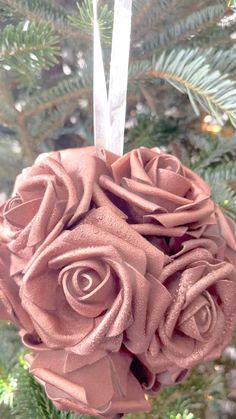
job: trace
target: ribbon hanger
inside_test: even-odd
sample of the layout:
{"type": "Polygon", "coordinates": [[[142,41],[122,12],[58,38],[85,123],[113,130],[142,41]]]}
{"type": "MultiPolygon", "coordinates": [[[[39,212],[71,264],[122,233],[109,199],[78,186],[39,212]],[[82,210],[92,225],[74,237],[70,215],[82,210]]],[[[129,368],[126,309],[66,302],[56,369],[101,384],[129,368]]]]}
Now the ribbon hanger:
{"type": "Polygon", "coordinates": [[[115,0],[111,60],[110,69],[109,96],[107,90],[101,44],[97,12],[97,0],[93,0],[94,28],[94,47],[93,90],[94,98],[93,102],[94,106],[94,126],[95,146],[99,149],[103,148],[119,155],[123,155],[124,143],[124,138],[127,92],[129,54],[130,48],[131,24],[132,10],[132,0],[115,0]]]}

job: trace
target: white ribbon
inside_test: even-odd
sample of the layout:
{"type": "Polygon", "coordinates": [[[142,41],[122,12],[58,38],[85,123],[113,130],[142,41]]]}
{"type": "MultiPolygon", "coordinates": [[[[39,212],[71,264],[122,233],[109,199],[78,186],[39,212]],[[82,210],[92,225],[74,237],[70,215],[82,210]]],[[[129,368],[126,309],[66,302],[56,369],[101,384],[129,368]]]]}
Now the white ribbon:
{"type": "Polygon", "coordinates": [[[95,144],[97,148],[106,148],[109,142],[110,136],[110,122],[108,102],[105,74],[103,61],[101,44],[100,37],[98,20],[97,15],[97,0],[93,0],[93,10],[94,20],[93,24],[94,34],[94,50],[93,73],[93,104],[94,128],[95,144]]]}
{"type": "Polygon", "coordinates": [[[97,148],[104,148],[116,154],[121,155],[123,154],[127,91],[128,75],[128,68],[130,45],[132,7],[132,0],[115,0],[113,33],[112,40],[112,47],[110,73],[109,96],[108,100],[101,44],[97,14],[97,0],[93,0],[94,24],[94,119],[94,126],[95,144],[97,148]]]}

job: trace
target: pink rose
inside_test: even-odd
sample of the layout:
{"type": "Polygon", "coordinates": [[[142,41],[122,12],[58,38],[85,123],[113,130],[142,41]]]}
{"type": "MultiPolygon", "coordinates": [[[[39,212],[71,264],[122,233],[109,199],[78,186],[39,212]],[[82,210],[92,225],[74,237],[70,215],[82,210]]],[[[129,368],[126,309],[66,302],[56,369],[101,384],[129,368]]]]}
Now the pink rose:
{"type": "Polygon", "coordinates": [[[173,261],[164,268],[159,278],[160,282],[166,287],[170,294],[172,301],[162,318],[146,352],[137,358],[149,373],[146,385],[152,393],[154,382],[157,389],[161,382],[165,384],[174,380],[180,380],[190,368],[201,362],[214,359],[220,356],[231,339],[235,325],[236,317],[235,299],[236,295],[236,269],[231,263],[219,261],[212,256],[218,250],[214,243],[210,244],[210,240],[197,239],[183,243],[183,249],[175,256],[173,261]]]}
{"type": "Polygon", "coordinates": [[[145,350],[153,333],[160,320],[160,308],[169,304],[166,289],[153,275],[158,276],[162,270],[164,262],[164,255],[141,236],[130,228],[128,224],[108,208],[101,208],[91,212],[74,230],[64,232],[39,254],[27,271],[22,281],[21,292],[22,305],[28,313],[34,325],[36,331],[44,344],[50,348],[67,348],[80,355],[91,353],[99,348],[115,351],[119,350],[123,340],[130,350],[141,352],[145,350]],[[160,305],[156,304],[159,297],[160,305]]]}
{"type": "Polygon", "coordinates": [[[236,225],[234,221],[224,214],[218,206],[216,206],[215,213],[215,224],[205,226],[205,228],[202,228],[200,234],[197,234],[195,238],[191,237],[193,236],[192,231],[191,235],[186,234],[181,237],[173,237],[165,243],[161,242],[160,248],[161,247],[165,248],[166,253],[170,255],[175,254],[181,251],[181,248],[184,244],[184,251],[190,250],[190,248],[203,247],[207,247],[217,259],[223,261],[227,261],[236,266],[236,225]]]}
{"type": "Polygon", "coordinates": [[[154,149],[150,149],[141,147],[119,158],[111,164],[112,172],[112,178],[105,175],[100,176],[100,185],[105,190],[110,192],[122,210],[128,214],[130,223],[139,223],[132,226],[142,234],[147,235],[170,236],[181,236],[189,230],[195,230],[207,224],[211,224],[215,222],[214,213],[215,206],[210,198],[211,192],[209,186],[196,174],[186,167],[175,157],[168,154],[158,152],[154,149]]]}
{"type": "Polygon", "coordinates": [[[117,353],[107,353],[104,351],[99,351],[87,356],[80,356],[69,353],[63,350],[41,352],[36,356],[34,360],[30,356],[26,357],[31,365],[30,370],[37,380],[43,385],[48,396],[59,410],[66,410],[75,411],[76,413],[94,415],[100,417],[120,417],[125,413],[144,411],[150,410],[150,406],[148,402],[145,398],[141,386],[130,371],[130,365],[132,361],[131,355],[123,349],[117,353]]]}
{"type": "Polygon", "coordinates": [[[228,217],[224,215],[219,207],[216,208],[216,224],[207,227],[201,236],[210,239],[217,244],[217,257],[221,260],[226,260],[230,262],[236,266],[236,225],[234,221],[228,217]]]}
{"type": "Polygon", "coordinates": [[[66,227],[70,227],[85,213],[89,210],[93,192],[94,185],[99,174],[106,173],[105,165],[101,160],[97,158],[93,147],[88,149],[64,150],[65,151],[51,153],[45,158],[40,159],[32,167],[25,169],[17,179],[13,195],[2,207],[1,215],[5,227],[9,232],[9,236],[11,240],[9,246],[12,252],[16,255],[15,262],[12,267],[12,273],[20,271],[36,251],[41,252],[43,247],[52,242],[60,233],[66,227]]]}
{"type": "Polygon", "coordinates": [[[25,330],[32,331],[33,327],[29,317],[22,307],[21,302],[19,296],[19,288],[16,283],[14,279],[10,275],[10,253],[8,249],[5,244],[0,244],[0,320],[9,321],[19,326],[24,328],[25,330]]]}

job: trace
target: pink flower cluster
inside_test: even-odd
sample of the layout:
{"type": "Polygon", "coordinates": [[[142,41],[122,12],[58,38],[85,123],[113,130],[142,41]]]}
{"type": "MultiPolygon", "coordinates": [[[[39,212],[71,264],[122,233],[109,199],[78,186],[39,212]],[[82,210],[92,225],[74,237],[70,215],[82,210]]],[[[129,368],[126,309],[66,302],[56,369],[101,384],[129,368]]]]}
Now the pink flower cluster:
{"type": "Polygon", "coordinates": [[[144,394],[155,395],[162,387],[179,383],[196,364],[219,357],[232,337],[236,322],[236,230],[234,222],[226,217],[212,200],[209,186],[175,157],[152,149],[140,148],[121,157],[105,152],[103,161],[97,156],[95,147],[53,152],[37,160],[33,166],[24,170],[17,178],[13,195],[0,209],[0,319],[18,324],[24,344],[34,352],[28,358],[31,372],[44,387],[49,397],[58,408],[103,417],[120,417],[125,413],[149,410],[149,403],[144,394]]]}

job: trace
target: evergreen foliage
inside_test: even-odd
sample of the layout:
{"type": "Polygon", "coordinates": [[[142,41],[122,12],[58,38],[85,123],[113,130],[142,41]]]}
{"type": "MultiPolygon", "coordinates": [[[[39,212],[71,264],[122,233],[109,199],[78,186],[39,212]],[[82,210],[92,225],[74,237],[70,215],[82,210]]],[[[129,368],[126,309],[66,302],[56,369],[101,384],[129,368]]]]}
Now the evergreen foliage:
{"type": "Polygon", "coordinates": [[[192,49],[185,49],[178,51],[174,50],[169,53],[163,53],[158,59],[154,58],[153,63],[153,70],[150,71],[150,76],[163,78],[182,92],[187,94],[197,115],[200,115],[196,102],[200,104],[204,110],[210,113],[220,121],[220,117],[223,112],[228,116],[234,126],[236,126],[236,111],[235,107],[236,99],[236,84],[224,76],[218,71],[213,71],[209,65],[201,51],[192,49]]]}
{"type": "MultiPolygon", "coordinates": [[[[7,78],[8,88],[12,94],[10,102],[3,100],[0,112],[0,124],[11,129],[14,133],[12,139],[20,142],[24,160],[28,165],[43,148],[43,142],[53,137],[54,133],[80,108],[80,98],[87,99],[87,116],[91,123],[92,56],[92,0],[80,0],[77,8],[74,2],[69,0],[63,5],[43,0],[0,0],[1,21],[0,26],[0,59],[1,77],[7,78]],[[62,72],[64,65],[70,68],[68,73],[62,72]],[[37,117],[39,132],[35,128],[35,117],[37,117]],[[55,123],[57,111],[59,123],[55,123]]],[[[235,20],[229,7],[234,5],[222,0],[215,1],[211,0],[197,2],[193,4],[186,0],[152,0],[146,1],[134,0],[130,68],[130,98],[134,88],[143,96],[141,86],[149,86],[151,82],[157,94],[163,86],[161,79],[188,96],[196,113],[203,109],[220,119],[225,113],[236,126],[235,105],[236,88],[235,75],[235,50],[231,36],[235,30],[235,20]],[[206,49],[206,39],[211,48],[206,49]]],[[[107,70],[109,67],[110,42],[113,14],[113,0],[106,1],[100,0],[99,5],[99,19],[104,45],[104,56],[107,70]]]]}
{"type": "Polygon", "coordinates": [[[0,12],[1,19],[7,22],[11,21],[15,22],[19,19],[25,21],[25,18],[32,22],[43,22],[48,24],[54,32],[64,36],[70,36],[74,37],[78,36],[78,31],[74,30],[70,24],[69,18],[66,9],[45,0],[0,0],[0,12]]]}
{"type": "Polygon", "coordinates": [[[46,70],[53,66],[58,62],[59,48],[59,40],[48,24],[43,23],[27,22],[26,23],[20,22],[17,26],[7,25],[0,33],[0,65],[4,68],[11,68],[12,72],[17,76],[21,84],[28,85],[42,69],[46,70]]]}

